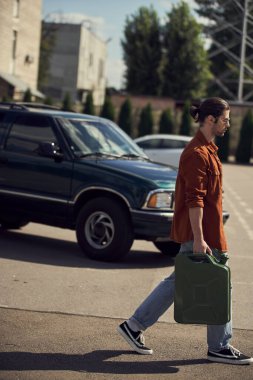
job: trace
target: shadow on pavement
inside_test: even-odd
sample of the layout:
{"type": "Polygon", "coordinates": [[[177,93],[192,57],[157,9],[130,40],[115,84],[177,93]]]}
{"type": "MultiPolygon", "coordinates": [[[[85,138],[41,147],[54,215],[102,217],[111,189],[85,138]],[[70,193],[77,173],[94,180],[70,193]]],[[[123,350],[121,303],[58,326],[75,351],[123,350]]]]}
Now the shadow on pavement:
{"type": "Polygon", "coordinates": [[[97,350],[83,355],[52,353],[11,352],[6,352],[0,353],[0,369],[7,371],[35,371],[39,370],[60,371],[72,371],[96,373],[125,374],[156,374],[175,373],[180,370],[175,366],[193,365],[211,363],[204,359],[197,359],[165,361],[154,360],[142,361],[116,361],[112,358],[128,354],[130,355],[138,356],[131,351],[121,351],[97,350]],[[114,360],[109,361],[110,357],[114,360]]]}
{"type": "Polygon", "coordinates": [[[119,269],[134,268],[161,268],[175,265],[173,259],[158,252],[132,251],[125,257],[123,261],[109,263],[91,260],[83,255],[77,243],[71,241],[53,238],[39,236],[11,231],[0,231],[0,257],[13,260],[45,264],[59,266],[106,269],[111,269],[115,268],[119,269]]]}

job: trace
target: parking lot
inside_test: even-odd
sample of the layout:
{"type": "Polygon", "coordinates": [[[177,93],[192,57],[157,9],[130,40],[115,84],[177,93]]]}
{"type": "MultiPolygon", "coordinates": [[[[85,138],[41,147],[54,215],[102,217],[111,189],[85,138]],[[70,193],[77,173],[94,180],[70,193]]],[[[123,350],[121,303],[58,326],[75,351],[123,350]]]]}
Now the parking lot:
{"type": "MultiPolygon", "coordinates": [[[[30,224],[19,231],[12,231],[2,234],[0,242],[1,248],[0,286],[3,290],[0,295],[0,306],[32,310],[51,311],[58,311],[67,313],[124,318],[130,314],[146,294],[164,277],[173,271],[174,261],[158,252],[151,242],[135,241],[130,254],[122,263],[103,263],[89,260],[85,258],[76,243],[75,232],[36,224],[30,224]]],[[[253,320],[251,312],[253,308],[253,282],[252,278],[253,264],[253,255],[252,251],[253,239],[253,166],[238,166],[232,165],[224,165],[224,208],[229,211],[231,215],[226,227],[226,231],[229,243],[230,263],[233,277],[234,309],[234,326],[238,328],[253,329],[253,320]]],[[[161,319],[169,322],[173,322],[173,310],[161,319]]]]}
{"type": "MultiPolygon", "coordinates": [[[[158,252],[152,243],[136,241],[133,246],[130,254],[123,262],[115,263],[105,263],[93,261],[85,258],[77,245],[74,232],[58,229],[36,224],[30,224],[19,231],[2,232],[0,242],[0,313],[4,313],[8,309],[16,309],[47,312],[57,312],[79,316],[92,317],[103,317],[123,319],[129,316],[140,302],[160,280],[173,271],[174,261],[158,252]]],[[[230,258],[229,262],[232,270],[233,294],[233,319],[235,328],[249,331],[253,329],[253,280],[252,276],[253,270],[253,167],[227,164],[224,167],[224,208],[229,211],[231,215],[226,227],[226,232],[228,237],[230,258]]],[[[175,323],[173,319],[173,310],[169,310],[160,320],[166,323],[175,323]]],[[[253,346],[251,341],[251,350],[249,354],[253,355],[253,346]]],[[[0,329],[6,329],[2,323],[0,329]]]]}

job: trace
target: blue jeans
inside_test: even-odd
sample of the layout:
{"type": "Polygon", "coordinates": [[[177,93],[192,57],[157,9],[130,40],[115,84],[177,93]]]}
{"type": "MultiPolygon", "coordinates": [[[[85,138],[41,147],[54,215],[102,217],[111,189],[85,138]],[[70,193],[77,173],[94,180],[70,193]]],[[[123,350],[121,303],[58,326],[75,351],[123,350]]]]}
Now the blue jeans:
{"type": "MultiPolygon", "coordinates": [[[[130,319],[132,326],[134,325],[136,329],[144,331],[155,323],[159,318],[172,304],[174,300],[175,278],[175,271],[170,276],[162,281],[141,304],[130,319]]],[[[232,320],[224,325],[207,325],[207,339],[208,349],[214,351],[218,351],[229,346],[229,342],[232,337],[232,320]]],[[[193,241],[181,244],[180,252],[186,252],[193,251],[193,241]]]]}

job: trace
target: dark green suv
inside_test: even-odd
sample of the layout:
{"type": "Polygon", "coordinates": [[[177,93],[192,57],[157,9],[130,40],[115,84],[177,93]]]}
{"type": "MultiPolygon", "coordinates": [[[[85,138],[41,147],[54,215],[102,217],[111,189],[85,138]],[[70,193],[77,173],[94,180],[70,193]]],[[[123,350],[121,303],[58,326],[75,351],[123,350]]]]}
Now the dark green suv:
{"type": "Polygon", "coordinates": [[[97,117],[82,114],[65,112],[33,104],[1,103],[0,108],[0,221],[1,229],[13,229],[22,227],[30,221],[75,230],[80,247],[89,258],[101,260],[115,260],[122,257],[129,252],[134,239],[143,239],[153,241],[157,248],[166,254],[175,255],[178,251],[179,245],[169,241],[170,227],[173,215],[173,197],[177,172],[174,169],[164,165],[151,162],[135,143],[117,126],[113,122],[97,117]]]}

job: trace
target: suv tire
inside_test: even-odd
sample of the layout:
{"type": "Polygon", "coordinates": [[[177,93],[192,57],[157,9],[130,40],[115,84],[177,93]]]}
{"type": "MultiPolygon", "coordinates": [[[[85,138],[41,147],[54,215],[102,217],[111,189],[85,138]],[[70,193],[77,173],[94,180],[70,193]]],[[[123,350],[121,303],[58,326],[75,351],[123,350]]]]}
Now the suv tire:
{"type": "Polygon", "coordinates": [[[154,242],[155,247],[163,253],[164,255],[174,257],[178,254],[180,248],[180,244],[172,241],[167,241],[169,242],[154,242]]]}
{"type": "Polygon", "coordinates": [[[133,232],[130,217],[125,208],[118,202],[109,198],[101,197],[92,200],[82,207],[77,219],[76,228],[76,233],[78,242],[85,255],[94,260],[111,261],[123,258],[129,251],[133,242],[133,232]]]}

